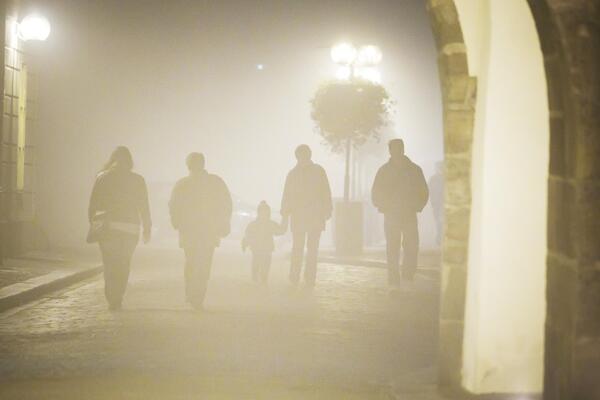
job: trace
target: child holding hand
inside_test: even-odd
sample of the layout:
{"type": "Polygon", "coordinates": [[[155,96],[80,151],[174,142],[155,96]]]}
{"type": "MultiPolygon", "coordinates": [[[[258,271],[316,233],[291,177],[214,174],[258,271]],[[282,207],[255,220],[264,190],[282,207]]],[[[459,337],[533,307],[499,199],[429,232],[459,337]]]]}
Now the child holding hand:
{"type": "Polygon", "coordinates": [[[255,283],[267,284],[269,272],[271,266],[272,254],[274,250],[274,236],[283,235],[287,230],[287,219],[278,224],[271,219],[271,209],[265,201],[262,201],[257,208],[257,218],[247,226],[244,237],[242,241],[242,248],[244,252],[249,247],[252,253],[252,278],[255,283]]]}

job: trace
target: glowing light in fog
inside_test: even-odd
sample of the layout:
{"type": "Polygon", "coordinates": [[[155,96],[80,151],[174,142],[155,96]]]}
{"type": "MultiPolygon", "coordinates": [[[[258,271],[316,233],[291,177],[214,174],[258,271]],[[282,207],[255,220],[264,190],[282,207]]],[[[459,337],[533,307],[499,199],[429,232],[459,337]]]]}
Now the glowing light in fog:
{"type": "Polygon", "coordinates": [[[44,41],[48,38],[51,30],[50,22],[44,17],[36,15],[29,15],[24,18],[18,25],[18,35],[22,40],[27,41],[33,40],[44,41]]]}
{"type": "Polygon", "coordinates": [[[362,68],[358,68],[355,73],[356,76],[371,82],[374,83],[380,84],[382,80],[381,78],[381,74],[377,69],[373,68],[364,67],[362,68]]]}
{"type": "Polygon", "coordinates": [[[265,68],[264,64],[257,64],[256,67],[257,70],[261,71],[265,69],[265,68]]]}
{"type": "Polygon", "coordinates": [[[335,76],[336,76],[336,79],[341,80],[349,80],[351,76],[352,72],[351,73],[351,68],[347,66],[341,66],[337,68],[335,76]]]}
{"type": "Polygon", "coordinates": [[[351,44],[347,43],[342,43],[335,46],[331,49],[331,58],[335,64],[343,64],[347,65],[352,64],[355,60],[357,56],[357,51],[355,47],[351,44]]]}
{"type": "Polygon", "coordinates": [[[381,50],[376,46],[372,45],[368,45],[360,48],[358,55],[358,63],[362,65],[375,65],[380,63],[382,59],[382,55],[381,50]]]}

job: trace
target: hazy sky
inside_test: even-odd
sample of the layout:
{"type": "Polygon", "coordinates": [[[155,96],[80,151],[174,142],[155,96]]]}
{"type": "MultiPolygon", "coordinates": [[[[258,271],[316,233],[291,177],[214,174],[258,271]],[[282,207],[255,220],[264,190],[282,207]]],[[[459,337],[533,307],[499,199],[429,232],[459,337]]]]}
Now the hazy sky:
{"type": "MultiPolygon", "coordinates": [[[[357,1],[295,1],[87,0],[54,0],[39,2],[37,9],[48,17],[53,27],[47,43],[26,44],[38,76],[39,110],[38,120],[39,208],[42,219],[51,231],[59,226],[66,242],[80,240],[81,231],[85,230],[85,210],[94,175],[116,145],[128,145],[133,152],[137,170],[150,184],[171,183],[185,173],[184,158],[189,151],[200,151],[206,154],[208,171],[222,175],[233,192],[252,204],[265,198],[277,209],[286,172],[294,165],[293,149],[302,142],[312,146],[315,160],[327,168],[335,196],[343,190],[343,159],[330,153],[314,130],[308,103],[319,83],[333,77],[335,69],[329,57],[330,46],[342,40],[381,46],[384,57],[380,67],[384,84],[396,102],[393,133],[406,141],[407,153],[429,173],[435,161],[442,158],[441,99],[433,38],[423,0],[357,1]],[[257,64],[264,64],[264,70],[257,70],[257,64]]],[[[166,205],[159,195],[151,196],[154,211],[164,213],[166,205]]],[[[368,174],[386,158],[383,150],[381,158],[370,161],[368,174]]]]}

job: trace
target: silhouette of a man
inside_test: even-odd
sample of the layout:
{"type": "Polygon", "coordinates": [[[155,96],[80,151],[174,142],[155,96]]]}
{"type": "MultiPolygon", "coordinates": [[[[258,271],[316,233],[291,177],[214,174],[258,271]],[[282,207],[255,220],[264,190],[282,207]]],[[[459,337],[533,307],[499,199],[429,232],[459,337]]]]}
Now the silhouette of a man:
{"type": "Polygon", "coordinates": [[[412,281],[417,268],[419,245],[419,237],[417,215],[424,207],[428,200],[428,188],[421,168],[410,160],[404,153],[404,142],[400,139],[394,139],[388,143],[391,159],[378,170],[372,189],[372,201],[379,211],[384,214],[384,226],[386,238],[388,273],[388,281],[390,285],[397,286],[403,281],[412,281]],[[399,272],[400,250],[401,246],[403,250],[402,279],[399,272]]]}
{"type": "Polygon", "coordinates": [[[189,175],[178,181],[173,190],[169,205],[172,224],[179,233],[180,247],[184,250],[185,258],[185,291],[187,301],[196,309],[202,308],[210,275],[214,250],[219,244],[221,239],[229,234],[232,209],[232,201],[228,188],[221,178],[206,171],[204,156],[200,153],[190,153],[186,159],[189,175]]]}
{"type": "Polygon", "coordinates": [[[436,241],[438,245],[441,244],[441,240],[443,232],[444,210],[443,211],[444,191],[444,177],[443,170],[444,162],[437,162],[435,174],[431,176],[428,182],[430,193],[430,200],[433,214],[436,224],[436,241]]]}
{"type": "Polygon", "coordinates": [[[300,278],[304,254],[306,246],[306,263],[304,271],[304,282],[308,288],[314,287],[316,279],[317,259],[320,236],[325,227],[325,222],[331,217],[332,209],[331,191],[326,173],[322,167],[311,160],[312,153],[308,145],[299,145],[295,152],[297,164],[287,175],[281,206],[281,213],[284,219],[290,218],[290,222],[293,239],[291,259],[290,280],[293,285],[298,285],[300,278]]]}

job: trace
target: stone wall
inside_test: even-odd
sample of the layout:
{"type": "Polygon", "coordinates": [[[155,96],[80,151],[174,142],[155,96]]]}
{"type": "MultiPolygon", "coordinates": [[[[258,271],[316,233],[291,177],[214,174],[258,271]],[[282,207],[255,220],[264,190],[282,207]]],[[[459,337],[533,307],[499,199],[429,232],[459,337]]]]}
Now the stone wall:
{"type": "Polygon", "coordinates": [[[466,49],[456,7],[453,0],[429,0],[427,5],[438,51],[438,60],[442,89],[444,113],[445,191],[445,229],[443,242],[440,329],[439,385],[445,390],[456,390],[460,388],[461,376],[467,269],[467,261],[471,205],[471,151],[475,110],[476,80],[469,75],[466,49]]]}
{"type": "Polygon", "coordinates": [[[600,98],[600,0],[528,0],[536,22],[544,56],[549,98],[551,128],[548,227],[547,304],[544,391],[544,399],[600,399],[600,98]]]}

